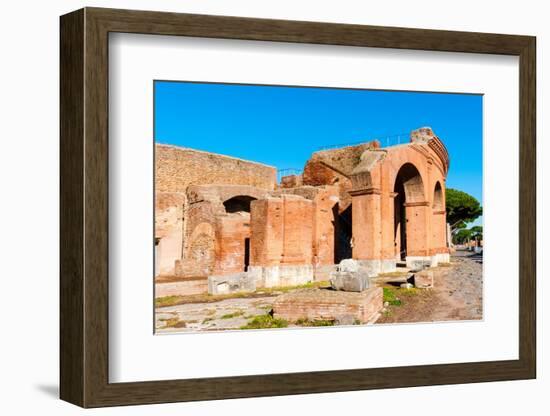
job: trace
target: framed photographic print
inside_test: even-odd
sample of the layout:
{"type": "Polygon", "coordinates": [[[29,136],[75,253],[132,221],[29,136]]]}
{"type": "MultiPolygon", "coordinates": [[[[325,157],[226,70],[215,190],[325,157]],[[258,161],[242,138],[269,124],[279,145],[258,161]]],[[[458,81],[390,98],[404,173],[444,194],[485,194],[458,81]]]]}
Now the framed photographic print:
{"type": "Polygon", "coordinates": [[[297,394],[535,378],[536,373],[535,276],[535,37],[90,8],[61,16],[61,399],[87,407],[297,394]]]}

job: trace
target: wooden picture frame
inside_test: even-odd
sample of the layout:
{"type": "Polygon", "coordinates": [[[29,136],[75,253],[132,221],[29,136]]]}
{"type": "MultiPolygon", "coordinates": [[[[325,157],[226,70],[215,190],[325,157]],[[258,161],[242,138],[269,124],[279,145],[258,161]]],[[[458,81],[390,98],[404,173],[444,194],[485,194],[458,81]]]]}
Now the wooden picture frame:
{"type": "Polygon", "coordinates": [[[92,407],[347,391],[371,389],[526,379],[536,378],[536,187],[535,97],[536,43],[535,37],[508,35],[337,24],[92,8],[84,8],[61,17],[61,93],[61,159],[60,328],[60,395],[62,399],[83,407],[92,407]],[[108,36],[112,32],[321,44],[508,55],[518,56],[520,69],[519,113],[520,125],[519,158],[520,162],[519,201],[519,359],[515,360],[348,370],[124,383],[109,383],[108,372],[108,131],[108,36]]]}

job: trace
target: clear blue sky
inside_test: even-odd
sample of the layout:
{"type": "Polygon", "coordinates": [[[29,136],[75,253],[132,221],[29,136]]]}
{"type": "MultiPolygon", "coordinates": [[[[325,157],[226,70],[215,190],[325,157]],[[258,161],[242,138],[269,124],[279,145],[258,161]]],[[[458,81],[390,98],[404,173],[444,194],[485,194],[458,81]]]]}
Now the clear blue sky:
{"type": "Polygon", "coordinates": [[[446,145],[452,160],[446,186],[462,190],[472,195],[482,202],[482,95],[475,95],[321,88],[242,85],[155,81],[155,140],[161,143],[183,146],[228,155],[272,165],[279,169],[290,168],[302,169],[310,154],[323,146],[360,142],[405,133],[422,126],[430,126],[446,145]]]}

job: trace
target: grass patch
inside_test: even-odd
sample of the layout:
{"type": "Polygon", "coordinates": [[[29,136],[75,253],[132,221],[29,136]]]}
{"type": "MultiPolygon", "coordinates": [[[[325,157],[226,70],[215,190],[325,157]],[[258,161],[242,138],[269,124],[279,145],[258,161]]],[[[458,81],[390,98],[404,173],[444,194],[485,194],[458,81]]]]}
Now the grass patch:
{"type": "Polygon", "coordinates": [[[230,319],[244,315],[244,312],[239,310],[231,313],[225,314],[220,317],[220,319],[230,319]]]}
{"type": "Polygon", "coordinates": [[[205,324],[214,320],[214,318],[210,317],[205,318],[202,322],[202,324],[205,324]]]}
{"type": "Polygon", "coordinates": [[[310,320],[303,318],[305,319],[299,319],[294,323],[299,326],[310,327],[311,327],[334,326],[335,324],[334,320],[310,320]]]}
{"type": "Polygon", "coordinates": [[[401,306],[401,300],[397,297],[396,293],[396,289],[384,287],[383,290],[383,302],[387,302],[391,305],[396,306],[401,306]]]}
{"type": "Polygon", "coordinates": [[[186,322],[184,321],[179,320],[179,318],[171,318],[163,320],[164,324],[164,328],[185,328],[186,326],[186,322]]]}
{"type": "Polygon", "coordinates": [[[413,288],[409,288],[405,289],[406,288],[400,289],[400,294],[406,296],[414,296],[418,295],[419,291],[419,289],[415,287],[411,287],[413,288]]]}
{"type": "Polygon", "coordinates": [[[178,300],[182,297],[180,296],[165,296],[167,297],[163,297],[157,298],[155,300],[155,307],[159,307],[170,306],[177,304],[178,300]]]}
{"type": "Polygon", "coordinates": [[[275,318],[268,314],[264,315],[260,315],[256,316],[249,322],[245,325],[240,327],[240,329],[258,329],[279,328],[285,328],[288,326],[288,322],[283,319],[275,318]]]}
{"type": "Polygon", "coordinates": [[[327,287],[331,284],[327,281],[318,281],[316,282],[309,282],[301,285],[291,286],[283,286],[268,288],[262,288],[258,289],[255,293],[262,294],[273,294],[286,293],[293,290],[302,289],[310,289],[314,288],[327,287]]]}
{"type": "Polygon", "coordinates": [[[155,299],[155,307],[157,308],[184,304],[201,303],[212,303],[227,299],[246,298],[254,298],[266,296],[274,296],[294,290],[299,289],[326,287],[330,285],[328,281],[320,281],[316,282],[309,282],[303,285],[266,288],[261,288],[254,292],[241,292],[219,295],[202,294],[183,296],[172,296],[160,297],[155,299]]]}

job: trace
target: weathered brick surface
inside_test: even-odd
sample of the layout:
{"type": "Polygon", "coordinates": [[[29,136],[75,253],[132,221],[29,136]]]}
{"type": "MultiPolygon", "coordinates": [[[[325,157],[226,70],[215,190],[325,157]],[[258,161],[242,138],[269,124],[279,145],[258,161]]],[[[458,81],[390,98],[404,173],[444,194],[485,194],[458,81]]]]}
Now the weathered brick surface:
{"type": "Polygon", "coordinates": [[[302,175],[289,175],[281,178],[280,185],[281,188],[292,188],[303,185],[303,179],[302,175]]]}
{"type": "Polygon", "coordinates": [[[360,293],[335,291],[324,289],[310,289],[291,292],[277,297],[273,305],[274,317],[281,318],[291,321],[296,321],[300,319],[315,320],[339,320],[345,317],[350,316],[363,323],[368,322],[383,308],[383,297],[381,288],[370,288],[360,293]]]}
{"type": "Polygon", "coordinates": [[[428,127],[411,132],[411,143],[379,149],[366,150],[361,157],[361,162],[355,167],[351,176],[353,184],[352,194],[353,216],[353,258],[362,260],[381,259],[393,260],[403,255],[410,257],[424,257],[447,251],[445,211],[445,179],[449,161],[442,143],[428,127]]]}
{"type": "Polygon", "coordinates": [[[300,196],[290,195],[283,195],[279,197],[272,197],[255,201],[251,205],[251,265],[260,266],[269,266],[281,264],[312,264],[313,224],[313,202],[300,196]]]}
{"type": "Polygon", "coordinates": [[[291,280],[287,273],[290,266],[300,270],[300,281],[322,276],[336,262],[349,257],[369,263],[374,272],[391,271],[396,259],[405,256],[410,260],[421,259],[436,265],[439,258],[448,253],[445,211],[445,179],[449,164],[448,154],[443,144],[428,127],[411,132],[411,143],[382,148],[377,141],[314,153],[305,165],[303,174],[285,177],[277,187],[275,168],[226,156],[163,145],[156,145],[156,210],[157,270],[161,275],[196,276],[220,275],[244,271],[247,263],[246,242],[250,239],[250,265],[268,281],[291,280]]]}
{"type": "Polygon", "coordinates": [[[162,283],[155,283],[155,297],[157,298],[169,296],[183,296],[190,295],[207,293],[208,289],[208,283],[207,279],[195,279],[191,280],[186,280],[162,283]]]}
{"type": "Polygon", "coordinates": [[[250,238],[250,213],[241,212],[240,213],[228,214],[218,217],[217,222],[216,255],[216,260],[214,271],[215,274],[227,274],[241,272],[245,272],[245,250],[250,238]]]}
{"type": "Polygon", "coordinates": [[[335,234],[335,229],[336,217],[339,211],[339,190],[337,186],[330,186],[303,186],[287,189],[282,189],[273,193],[275,195],[279,195],[289,194],[301,196],[313,202],[312,217],[312,247],[313,263],[316,267],[334,264],[335,234]]]}
{"type": "Polygon", "coordinates": [[[181,193],[165,192],[157,192],[155,196],[155,237],[157,241],[155,250],[156,254],[156,263],[155,267],[157,275],[173,274],[176,261],[181,258],[182,248],[183,211],[185,200],[185,195],[181,193]]]}
{"type": "Polygon", "coordinates": [[[204,184],[222,184],[249,185],[268,190],[274,190],[276,182],[276,168],[258,163],[222,155],[168,145],[156,144],[155,148],[156,168],[155,182],[157,191],[164,192],[186,192],[188,186],[193,184],[197,185],[204,184]]]}
{"type": "Polygon", "coordinates": [[[332,184],[324,181],[324,179],[329,177],[327,172],[329,171],[335,174],[339,173],[340,175],[349,177],[354,169],[360,161],[361,156],[365,150],[379,147],[378,142],[368,142],[362,144],[315,152],[307,163],[304,169],[304,184],[309,185],[319,185],[332,184]]]}

